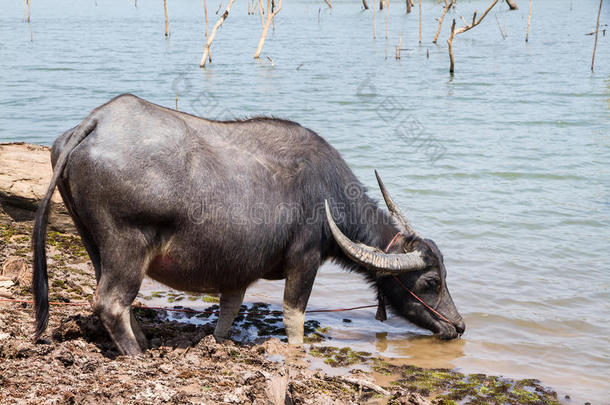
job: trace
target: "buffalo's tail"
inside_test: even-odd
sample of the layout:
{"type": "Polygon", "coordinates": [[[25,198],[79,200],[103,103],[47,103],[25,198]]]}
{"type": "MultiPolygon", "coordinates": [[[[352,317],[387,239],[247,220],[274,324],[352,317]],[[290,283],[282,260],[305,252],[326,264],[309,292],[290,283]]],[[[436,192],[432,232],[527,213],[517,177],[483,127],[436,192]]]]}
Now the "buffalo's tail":
{"type": "Polygon", "coordinates": [[[45,246],[46,244],[46,231],[49,209],[49,203],[59,179],[68,161],[68,158],[72,150],[94,130],[97,124],[96,119],[90,116],[83,121],[73,132],[66,143],[57,160],[49,187],[46,193],[40,203],[35,216],[35,221],[32,239],[33,251],[33,279],[32,288],[34,299],[36,318],[35,331],[33,337],[35,342],[45,330],[47,326],[49,313],[48,288],[48,278],[45,246]]]}

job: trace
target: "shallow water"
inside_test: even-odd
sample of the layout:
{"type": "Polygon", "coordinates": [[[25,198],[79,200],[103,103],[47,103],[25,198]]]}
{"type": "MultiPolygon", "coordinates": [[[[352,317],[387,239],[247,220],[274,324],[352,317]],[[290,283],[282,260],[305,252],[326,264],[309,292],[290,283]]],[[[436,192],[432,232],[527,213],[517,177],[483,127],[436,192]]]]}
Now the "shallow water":
{"type": "MultiPolygon", "coordinates": [[[[177,91],[179,109],[214,119],[269,114],[289,118],[317,131],[339,150],[358,176],[378,198],[372,168],[379,169],[389,189],[420,232],[438,242],[447,262],[449,288],[468,326],[462,340],[446,343],[426,336],[425,332],[393,317],[383,324],[374,320],[374,309],[314,316],[330,329],[333,342],[401,358],[423,366],[457,367],[465,371],[539,378],[580,400],[608,403],[610,287],[610,164],[610,35],[600,36],[594,75],[589,69],[594,37],[585,35],[594,29],[598,1],[535,1],[529,44],[524,43],[528,4],[522,0],[520,11],[506,12],[503,2],[479,26],[455,39],[456,75],[449,76],[446,43],[450,20],[446,21],[438,45],[430,44],[441,9],[435,2],[424,1],[423,45],[417,44],[417,14],[405,15],[403,1],[390,6],[389,40],[385,39],[385,11],[378,15],[376,41],[372,38],[372,12],[361,12],[359,2],[336,2],[331,14],[321,0],[285,4],[277,19],[275,32],[270,31],[260,63],[252,59],[261,25],[256,15],[247,15],[246,2],[237,2],[212,46],[213,63],[203,72],[198,66],[203,46],[202,2],[179,0],[169,2],[171,38],[163,38],[163,10],[160,2],[105,0],[64,3],[41,0],[32,2],[32,24],[24,24],[21,2],[3,2],[0,25],[0,141],[25,141],[46,144],[79,121],[93,108],[126,91],[173,108],[177,91]],[[402,59],[393,57],[400,36],[402,40],[402,59]]],[[[319,272],[309,308],[346,307],[373,303],[373,294],[360,278],[328,265],[319,272]]],[[[282,282],[262,282],[249,289],[246,300],[281,304],[282,282]]],[[[455,17],[485,8],[488,1],[459,2],[455,17]]],[[[610,21],[610,7],[605,6],[601,23],[610,21]]],[[[217,19],[210,1],[210,24],[217,19]]]]}

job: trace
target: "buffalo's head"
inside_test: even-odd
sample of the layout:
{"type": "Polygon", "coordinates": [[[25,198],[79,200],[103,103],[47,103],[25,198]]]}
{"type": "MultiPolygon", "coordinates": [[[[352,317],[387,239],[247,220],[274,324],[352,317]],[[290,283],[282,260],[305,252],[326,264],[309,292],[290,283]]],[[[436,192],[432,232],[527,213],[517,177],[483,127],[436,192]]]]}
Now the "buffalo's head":
{"type": "Polygon", "coordinates": [[[385,301],[389,304],[393,311],[407,320],[436,334],[442,339],[455,339],[465,331],[465,325],[449,293],[446,283],[446,270],[441,252],[432,240],[423,238],[413,230],[404,216],[392,200],[376,172],[378,182],[387,206],[399,232],[385,250],[352,241],[343,234],[334,221],[327,203],[326,208],[327,219],[334,238],[346,255],[355,262],[369,269],[372,273],[378,290],[379,306],[378,317],[385,318],[385,301]]]}

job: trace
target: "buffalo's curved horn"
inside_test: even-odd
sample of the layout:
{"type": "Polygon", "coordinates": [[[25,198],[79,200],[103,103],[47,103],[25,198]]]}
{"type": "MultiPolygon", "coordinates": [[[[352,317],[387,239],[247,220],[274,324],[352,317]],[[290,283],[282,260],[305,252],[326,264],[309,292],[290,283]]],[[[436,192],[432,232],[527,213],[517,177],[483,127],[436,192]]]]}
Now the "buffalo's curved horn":
{"type": "Polygon", "coordinates": [[[396,204],[393,202],[378,173],[377,170],[374,170],[381,191],[387,207],[391,214],[395,219],[402,231],[408,234],[419,235],[410,225],[408,221],[396,204]]]}
{"type": "Polygon", "coordinates": [[[327,220],[333,236],[337,243],[348,257],[358,263],[366,267],[380,272],[386,274],[398,274],[410,271],[422,270],[427,267],[420,252],[416,251],[403,254],[387,254],[376,248],[359,243],[355,243],[343,234],[336,224],[332,216],[327,200],[325,200],[325,207],[327,220]]]}

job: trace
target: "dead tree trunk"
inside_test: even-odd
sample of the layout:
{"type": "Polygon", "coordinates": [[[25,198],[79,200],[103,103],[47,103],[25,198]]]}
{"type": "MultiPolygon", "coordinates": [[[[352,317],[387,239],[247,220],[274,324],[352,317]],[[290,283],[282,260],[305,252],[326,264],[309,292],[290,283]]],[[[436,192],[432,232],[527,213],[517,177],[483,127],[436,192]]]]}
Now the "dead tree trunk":
{"type": "Polygon", "coordinates": [[[263,15],[264,14],[262,0],[259,0],[259,10],[261,26],[262,27],[264,26],[264,22],[263,15]]]}
{"type": "MultiPolygon", "coordinates": [[[[208,22],[207,4],[206,0],[204,0],[204,9],[205,29],[205,33],[206,45],[209,37],[208,22]]],[[[211,52],[208,48],[208,60],[211,64],[212,61],[211,52]]]]}
{"type": "Polygon", "coordinates": [[[506,0],[506,2],[511,10],[518,10],[518,7],[516,3],[512,0],[506,0]]]}
{"type": "Polygon", "coordinates": [[[437,42],[438,37],[440,34],[445,15],[446,15],[447,11],[454,5],[456,0],[445,0],[445,5],[443,9],[442,13],[439,19],[439,23],[437,31],[432,42],[436,44],[437,42]]]}
{"type": "Polygon", "coordinates": [[[268,29],[272,21],[277,14],[281,10],[282,4],[282,0],[279,1],[277,8],[271,13],[267,12],[267,20],[263,29],[259,42],[257,49],[254,55],[254,58],[258,59],[262,50],[268,29]]]}
{"type": "Polygon", "coordinates": [[[407,13],[411,13],[411,2],[410,0],[406,0],[406,11],[407,13]]]}
{"type": "Polygon", "coordinates": [[[419,0],[419,42],[421,45],[422,41],[422,0],[419,0]]]}
{"type": "Polygon", "coordinates": [[[30,0],[26,0],[27,10],[27,14],[25,18],[25,22],[30,23],[31,21],[31,7],[30,0]]]}
{"type": "Polygon", "coordinates": [[[209,57],[211,44],[216,34],[217,29],[221,26],[224,21],[228,16],[232,5],[235,0],[230,0],[224,12],[219,19],[213,28],[212,31],[207,40],[206,43],[203,56],[200,63],[200,67],[205,67],[206,62],[209,57]]]}
{"type": "Polygon", "coordinates": [[[452,44],[455,36],[471,29],[480,24],[481,22],[489,12],[497,3],[500,0],[494,0],[491,4],[479,18],[478,21],[476,17],[477,15],[476,10],[473,15],[472,22],[460,28],[456,30],[455,27],[456,23],[455,19],[453,19],[450,36],[448,40],[448,47],[450,59],[450,73],[454,73],[454,63],[453,48],[452,44]]]}
{"type": "Polygon", "coordinates": [[[389,38],[389,0],[385,0],[387,1],[386,8],[386,33],[385,37],[386,39],[389,38]]]}
{"type": "Polygon", "coordinates": [[[596,48],[598,39],[599,25],[599,21],[602,8],[603,0],[600,0],[600,2],[597,19],[595,35],[595,39],[594,48],[593,52],[592,59],[591,71],[593,72],[594,71],[594,67],[596,48]]]}
{"type": "Polygon", "coordinates": [[[169,36],[169,32],[168,25],[169,24],[168,17],[168,13],[167,0],[164,0],[164,5],[165,23],[165,32],[164,34],[166,37],[169,36]]]}
{"type": "MultiPolygon", "coordinates": [[[[373,0],[373,6],[372,4],[373,14],[373,36],[375,40],[376,38],[376,13],[375,0],[373,0]]],[[[380,2],[384,0],[379,0],[380,2]]]]}
{"type": "Polygon", "coordinates": [[[369,9],[369,7],[366,0],[362,0],[363,6],[365,10],[368,9],[369,9]]]}
{"type": "Polygon", "coordinates": [[[525,41],[528,42],[529,38],[529,34],[531,18],[532,10],[532,0],[529,0],[529,6],[528,21],[527,26],[526,37],[525,41]]]}
{"type": "Polygon", "coordinates": [[[450,73],[454,73],[454,63],[453,46],[452,46],[454,35],[455,37],[455,29],[456,21],[457,20],[453,19],[451,29],[451,33],[449,38],[447,42],[448,42],[448,49],[450,60],[450,73]]]}

